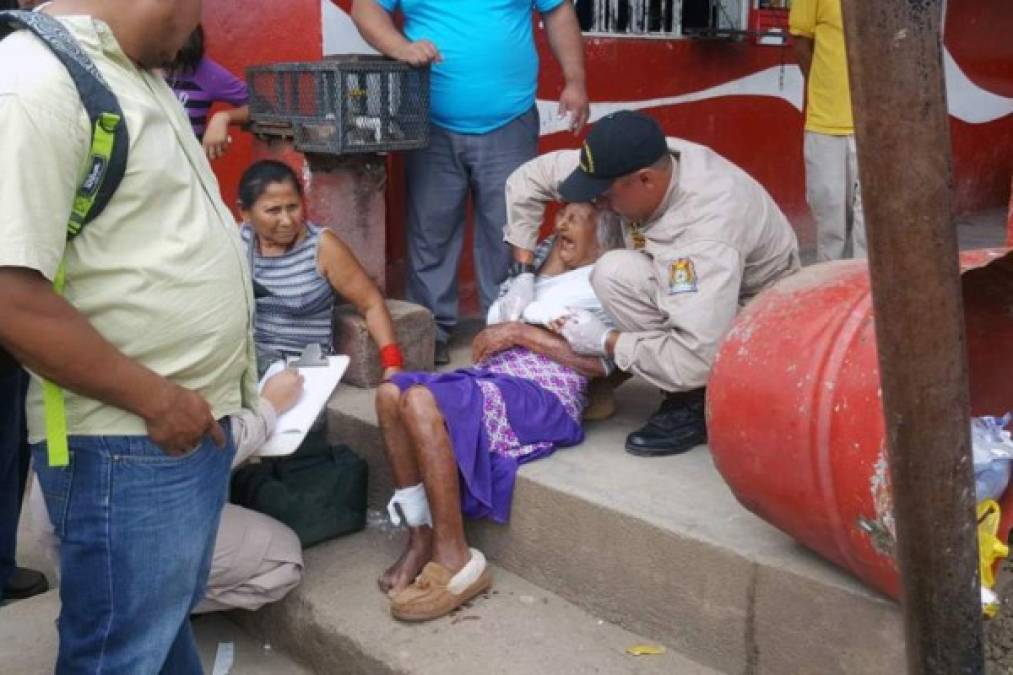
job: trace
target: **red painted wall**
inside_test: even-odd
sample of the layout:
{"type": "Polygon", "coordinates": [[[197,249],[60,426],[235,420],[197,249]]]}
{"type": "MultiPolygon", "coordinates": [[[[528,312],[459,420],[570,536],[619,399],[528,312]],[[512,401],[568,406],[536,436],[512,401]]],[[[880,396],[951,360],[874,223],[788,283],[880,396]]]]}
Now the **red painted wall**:
{"type": "MultiPolygon", "coordinates": [[[[275,62],[319,60],[322,56],[321,12],[319,0],[246,0],[239,2],[232,0],[203,0],[203,23],[206,33],[208,55],[244,79],[246,66],[275,62]]],[[[213,166],[227,204],[235,206],[239,176],[252,159],[252,136],[235,130],[232,134],[234,141],[227,156],[214,162],[213,166]]]]}
{"type": "MultiPolygon", "coordinates": [[[[803,246],[812,245],[811,221],[805,204],[802,153],[802,114],[785,101],[772,97],[734,96],[650,110],[668,133],[707,144],[744,168],[765,185],[795,225],[803,246]]],[[[588,38],[586,52],[589,93],[593,101],[635,101],[697,91],[769,68],[794,63],[791,49],[715,41],[588,38]]],[[[211,55],[238,73],[248,64],[277,61],[317,59],[322,54],[319,0],[249,0],[238,13],[233,2],[205,0],[205,20],[211,55]]],[[[972,81],[999,95],[1013,96],[1013,17],[1006,0],[954,0],[949,3],[945,41],[956,61],[972,81]]],[[[987,124],[969,124],[950,118],[954,163],[954,207],[959,214],[1004,204],[1009,196],[1011,167],[1013,163],[1013,114],[987,124]]],[[[404,186],[400,159],[390,158],[390,184],[387,197],[387,286],[396,296],[404,286],[404,186]]],[[[251,156],[248,139],[243,138],[216,167],[226,198],[233,201],[237,177],[251,156]]],[[[562,85],[561,75],[541,30],[536,34],[542,63],[538,94],[542,100],[557,97],[562,85]]],[[[469,237],[466,241],[461,277],[461,298],[466,312],[476,307],[469,237]]],[[[576,146],[578,139],[564,132],[541,138],[541,151],[576,146]]],[[[337,4],[347,11],[351,0],[338,0],[337,4]]]]}
{"type": "MultiPolygon", "coordinates": [[[[949,0],[945,30],[945,42],[952,55],[970,80],[997,95],[1013,98],[1013,4],[1008,0],[949,0]]],[[[967,124],[950,117],[955,180],[954,189],[955,209],[959,214],[1002,205],[1010,194],[1010,177],[1013,172],[1013,114],[988,124],[976,125],[967,124]]]]}

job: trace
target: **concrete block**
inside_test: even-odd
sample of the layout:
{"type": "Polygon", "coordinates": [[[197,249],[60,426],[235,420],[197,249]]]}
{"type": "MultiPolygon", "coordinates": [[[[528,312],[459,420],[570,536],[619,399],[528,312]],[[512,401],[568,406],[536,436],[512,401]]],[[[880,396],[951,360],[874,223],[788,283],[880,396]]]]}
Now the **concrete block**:
{"type": "MultiPolygon", "coordinates": [[[[365,322],[354,306],[344,304],[336,307],[334,313],[334,348],[336,353],[350,355],[351,362],[343,381],[358,387],[375,387],[380,383],[382,375],[377,345],[369,335],[365,322]]],[[[422,306],[399,300],[387,300],[386,303],[393,322],[397,340],[403,352],[406,370],[432,370],[435,344],[435,326],[433,315],[422,306]]]]}
{"type": "MultiPolygon", "coordinates": [[[[725,672],[772,673],[902,673],[903,645],[896,605],[873,593],[741,507],[720,478],[705,447],[680,456],[647,460],[623,453],[624,438],[657,404],[657,390],[635,378],[617,391],[618,413],[608,421],[588,424],[583,445],[557,451],[552,457],[523,466],[518,474],[510,522],[505,527],[488,522],[468,523],[468,539],[499,565],[594,615],[653,641],[660,641],[697,662],[725,672]]],[[[373,392],[342,385],[328,406],[328,429],[334,439],[351,443],[370,464],[370,504],[381,508],[390,497],[390,477],[376,425],[373,392]]],[[[451,366],[465,365],[468,351],[462,346],[451,366]]]]}
{"type": "Polygon", "coordinates": [[[893,675],[906,672],[903,622],[899,605],[870,590],[860,602],[854,593],[833,585],[825,584],[771,566],[757,566],[755,588],[750,605],[751,632],[749,672],[759,675],[780,675],[784,673],[799,675],[893,675]]]}

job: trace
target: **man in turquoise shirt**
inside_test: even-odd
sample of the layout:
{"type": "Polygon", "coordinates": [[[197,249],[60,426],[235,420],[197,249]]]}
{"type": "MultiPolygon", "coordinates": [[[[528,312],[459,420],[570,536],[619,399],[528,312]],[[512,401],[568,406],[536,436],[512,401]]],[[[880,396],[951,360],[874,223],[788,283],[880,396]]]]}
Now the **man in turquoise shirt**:
{"type": "Polygon", "coordinates": [[[565,81],[557,112],[570,115],[570,127],[576,134],[588,116],[582,37],[572,3],[566,0],[355,0],[351,15],[363,37],[382,53],[415,66],[431,65],[431,131],[429,148],[408,153],[406,164],[408,195],[408,298],[433,310],[437,324],[437,363],[448,361],[446,343],[457,321],[457,270],[463,241],[466,201],[471,197],[475,223],[474,258],[483,314],[496,297],[500,283],[508,273],[511,256],[503,238],[506,216],[504,189],[506,178],[522,164],[536,156],[539,122],[535,101],[539,63],[533,36],[533,11],[539,11],[554,55],[561,67],[565,81]],[[396,28],[391,15],[399,9],[404,17],[404,34],[396,28]]]}

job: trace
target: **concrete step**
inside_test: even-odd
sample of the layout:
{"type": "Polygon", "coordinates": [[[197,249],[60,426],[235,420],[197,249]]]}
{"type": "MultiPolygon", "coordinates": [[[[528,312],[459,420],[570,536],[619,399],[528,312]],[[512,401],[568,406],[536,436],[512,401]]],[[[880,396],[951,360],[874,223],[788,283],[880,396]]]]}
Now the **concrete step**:
{"type": "MultiPolygon", "coordinates": [[[[52,590],[47,593],[0,607],[0,673],[12,675],[47,675],[53,673],[56,659],[58,642],[55,622],[59,612],[59,591],[52,590]]],[[[232,642],[234,649],[234,664],[230,675],[310,675],[311,671],[298,664],[283,652],[254,638],[223,614],[209,614],[193,619],[193,627],[205,672],[212,673],[219,642],[232,642]]]]}
{"type": "MultiPolygon", "coordinates": [[[[701,663],[726,672],[769,673],[835,673],[892,674],[904,671],[902,626],[898,606],[822,560],[740,506],[718,474],[705,446],[678,457],[648,459],[632,457],[623,451],[625,434],[640,425],[659,403],[659,393],[645,383],[634,378],[618,391],[616,416],[605,422],[588,424],[585,443],[523,467],[519,472],[510,524],[503,526],[482,522],[469,524],[469,539],[499,565],[617,625],[663,643],[701,663]]],[[[340,386],[328,406],[328,428],[333,440],[346,442],[371,463],[370,503],[380,508],[390,496],[390,480],[373,407],[373,391],[340,386]]],[[[454,352],[455,364],[468,362],[464,339],[454,352]]]]}
{"type": "Polygon", "coordinates": [[[423,624],[405,624],[390,618],[388,599],[378,589],[374,580],[400,554],[402,535],[371,529],[305,551],[306,573],[303,583],[282,601],[252,613],[233,614],[248,631],[295,655],[317,673],[348,675],[402,674],[407,675],[471,675],[616,674],[621,673],[642,674],[715,675],[719,672],[694,662],[668,649],[661,655],[631,656],[625,648],[645,643],[645,639],[595,617],[568,602],[504,570],[495,567],[493,589],[447,617],[423,624]]]}

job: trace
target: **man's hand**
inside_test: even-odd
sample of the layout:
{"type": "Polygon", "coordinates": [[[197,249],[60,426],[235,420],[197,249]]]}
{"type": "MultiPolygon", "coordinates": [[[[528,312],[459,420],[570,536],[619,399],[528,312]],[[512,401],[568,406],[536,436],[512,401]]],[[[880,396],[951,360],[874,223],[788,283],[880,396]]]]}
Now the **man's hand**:
{"type": "Polygon", "coordinates": [[[516,345],[516,331],[518,324],[514,323],[502,323],[487,328],[480,332],[475,338],[472,344],[472,358],[474,363],[478,363],[495,354],[510,348],[516,345]]]}
{"type": "Polygon", "coordinates": [[[393,57],[398,60],[409,64],[418,67],[440,62],[444,59],[441,54],[432,41],[426,40],[419,40],[419,41],[407,43],[394,52],[393,57]]]}
{"type": "Polygon", "coordinates": [[[171,456],[182,455],[194,449],[201,443],[204,436],[209,434],[219,448],[226,445],[225,433],[213,415],[209,404],[199,395],[191,391],[166,381],[164,391],[155,397],[156,403],[145,417],[149,438],[171,456]]]}
{"type": "Polygon", "coordinates": [[[500,315],[503,320],[509,322],[519,321],[525,308],[535,299],[535,284],[534,273],[524,272],[514,278],[507,292],[500,301],[500,315]]]}
{"type": "Polygon", "coordinates": [[[230,116],[225,112],[220,110],[211,117],[206,127],[202,142],[204,150],[210,161],[223,156],[233,141],[229,133],[230,116]]]}
{"type": "Polygon", "coordinates": [[[303,391],[304,378],[296,368],[287,368],[267,379],[261,391],[261,397],[269,402],[279,415],[291,409],[298,401],[303,391]]]}
{"type": "Polygon", "coordinates": [[[598,356],[607,356],[606,341],[611,329],[595,315],[586,310],[578,309],[572,311],[562,324],[561,333],[576,353],[580,354],[598,356]]]}
{"type": "Polygon", "coordinates": [[[588,120],[589,114],[589,99],[584,85],[579,83],[568,83],[562,91],[557,112],[562,119],[568,112],[571,116],[569,125],[570,131],[575,134],[579,133],[588,120]]]}

